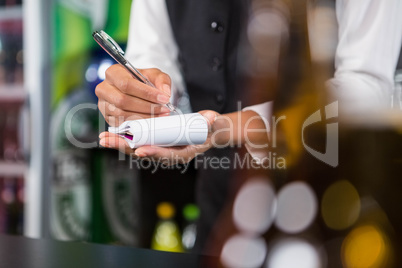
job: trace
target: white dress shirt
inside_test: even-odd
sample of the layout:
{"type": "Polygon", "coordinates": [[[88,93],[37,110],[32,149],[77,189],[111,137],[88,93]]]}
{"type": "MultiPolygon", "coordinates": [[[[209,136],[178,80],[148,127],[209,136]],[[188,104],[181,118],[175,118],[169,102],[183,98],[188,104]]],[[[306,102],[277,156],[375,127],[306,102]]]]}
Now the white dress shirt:
{"type": "MultiPolygon", "coordinates": [[[[336,71],[334,77],[328,83],[334,96],[345,102],[350,109],[366,110],[389,105],[393,89],[393,77],[401,45],[402,33],[402,0],[336,0],[336,11],[339,28],[339,41],[336,52],[336,71]]],[[[174,98],[186,90],[177,59],[178,51],[171,28],[167,10],[165,0],[133,0],[130,23],[130,30],[127,48],[127,56],[140,68],[158,68],[170,75],[173,83],[172,94],[174,98]]],[[[270,118],[268,109],[258,106],[257,112],[266,118],[270,118]]]]}
{"type": "Polygon", "coordinates": [[[339,26],[338,35],[339,39],[335,57],[335,63],[336,71],[333,79],[328,82],[330,91],[335,98],[340,100],[340,105],[347,112],[365,113],[390,107],[394,86],[394,75],[401,47],[402,31],[402,0],[336,0],[337,21],[339,26]]]}
{"type": "MultiPolygon", "coordinates": [[[[339,41],[336,52],[336,71],[333,78],[328,81],[330,91],[339,101],[340,105],[353,111],[368,111],[389,105],[394,86],[393,77],[401,45],[402,33],[402,0],[336,0],[336,7],[339,41]]],[[[158,68],[170,75],[172,82],[172,103],[177,103],[177,96],[186,92],[185,85],[178,61],[178,49],[171,28],[165,0],[134,0],[132,6],[126,56],[139,68],[158,68]]],[[[244,108],[244,110],[255,110],[263,119],[269,133],[269,123],[272,113],[272,101],[244,108]]],[[[181,109],[187,112],[192,108],[181,105],[181,109]]]]}

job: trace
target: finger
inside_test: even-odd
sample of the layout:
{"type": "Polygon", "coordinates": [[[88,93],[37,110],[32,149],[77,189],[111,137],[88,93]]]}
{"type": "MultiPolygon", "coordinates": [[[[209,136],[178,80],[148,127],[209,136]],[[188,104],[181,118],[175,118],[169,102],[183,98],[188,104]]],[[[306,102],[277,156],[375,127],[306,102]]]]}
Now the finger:
{"type": "MultiPolygon", "coordinates": [[[[119,90],[122,93],[142,99],[154,103],[165,104],[169,101],[170,93],[169,95],[162,90],[161,89],[152,87],[145,84],[132,77],[124,68],[119,65],[113,65],[107,69],[105,82],[119,90]]],[[[163,78],[157,78],[165,81],[168,79],[170,80],[166,74],[165,75],[159,74],[155,71],[149,73],[155,76],[160,76],[163,78]]],[[[102,86],[98,90],[102,94],[102,86]]],[[[150,80],[155,80],[154,76],[150,80]]]]}
{"type": "Polygon", "coordinates": [[[209,126],[210,126],[216,121],[217,117],[217,113],[216,113],[212,111],[208,111],[201,113],[207,121],[209,126]]]}
{"type": "MultiPolygon", "coordinates": [[[[108,84],[106,84],[98,88],[102,88],[96,92],[99,99],[104,101],[114,106],[105,107],[113,110],[115,105],[116,109],[117,108],[124,111],[142,113],[153,114],[167,113],[171,111],[166,107],[162,106],[162,105],[147,101],[146,100],[129,95],[123,93],[113,86],[108,84]]],[[[166,99],[169,100],[169,98],[166,99]]]]}
{"type": "Polygon", "coordinates": [[[99,134],[99,139],[107,138],[111,138],[115,137],[117,138],[121,137],[117,134],[106,131],[103,132],[99,134]]]}
{"type": "Polygon", "coordinates": [[[102,117],[106,117],[106,107],[107,103],[103,100],[100,100],[99,98],[98,103],[98,108],[101,113],[104,116],[102,117]]]}
{"type": "Polygon", "coordinates": [[[121,123],[125,121],[126,116],[129,116],[134,113],[126,114],[125,114],[119,109],[105,101],[99,99],[98,104],[98,108],[107,123],[112,126],[117,126],[121,124],[121,123]]]}
{"type": "Polygon", "coordinates": [[[164,151],[168,149],[167,148],[163,148],[154,146],[143,146],[136,149],[135,154],[139,157],[141,157],[154,156],[159,148],[160,151],[162,151],[159,153],[163,154],[163,150],[164,151]]]}
{"type": "Polygon", "coordinates": [[[142,70],[142,72],[146,77],[150,79],[150,80],[156,87],[157,88],[161,90],[169,96],[171,96],[171,80],[169,76],[158,69],[152,68],[153,69],[148,69],[142,70]]]}
{"type": "Polygon", "coordinates": [[[108,124],[113,127],[117,127],[121,125],[123,122],[127,121],[145,119],[154,118],[160,116],[154,116],[143,114],[132,114],[128,116],[123,118],[123,117],[108,116],[104,118],[108,124]]]}
{"type": "MultiPolygon", "coordinates": [[[[188,162],[192,159],[192,157],[188,159],[188,161],[184,161],[183,157],[177,155],[172,152],[172,148],[161,147],[153,146],[142,146],[144,147],[137,148],[135,152],[135,155],[139,158],[146,159],[150,159],[154,162],[160,162],[164,165],[169,166],[174,164],[188,162]]],[[[181,148],[177,147],[177,151],[181,151],[181,148]]]]}
{"type": "Polygon", "coordinates": [[[130,118],[130,120],[144,119],[146,118],[162,116],[166,116],[170,115],[170,110],[168,111],[167,107],[158,106],[160,105],[153,106],[151,107],[151,111],[149,113],[145,113],[130,111],[123,110],[112,104],[104,100],[99,99],[98,102],[98,108],[104,117],[110,116],[119,117],[123,117],[127,119],[130,118]],[[162,108],[166,108],[167,109],[162,109],[162,108]]]}
{"type": "Polygon", "coordinates": [[[145,157],[149,157],[157,161],[161,159],[168,159],[173,160],[177,162],[182,163],[190,161],[195,155],[195,151],[193,146],[185,146],[169,147],[147,146],[138,147],[135,153],[137,156],[142,158],[145,157]]]}
{"type": "Polygon", "coordinates": [[[125,121],[134,120],[146,119],[158,117],[163,117],[171,115],[169,114],[171,113],[150,114],[152,113],[147,114],[141,113],[128,112],[120,109],[113,105],[99,99],[98,103],[98,107],[103,116],[108,124],[115,127],[120,125],[121,124],[125,121]]]}
{"type": "MultiPolygon", "coordinates": [[[[149,114],[146,114],[129,112],[122,110],[104,101],[99,100],[101,101],[98,102],[98,107],[103,116],[108,124],[112,126],[118,126],[125,121],[131,120],[148,119],[146,118],[156,117],[149,114]]],[[[160,116],[164,115],[166,114],[159,114],[161,115],[160,116]]]]}
{"type": "Polygon", "coordinates": [[[99,144],[103,147],[112,149],[116,149],[126,154],[129,154],[134,151],[130,148],[125,140],[121,137],[117,135],[115,136],[108,135],[100,139],[99,144]]]}
{"type": "Polygon", "coordinates": [[[207,121],[209,131],[211,131],[213,125],[217,119],[218,115],[219,114],[214,111],[210,110],[204,110],[199,112],[207,121]]]}

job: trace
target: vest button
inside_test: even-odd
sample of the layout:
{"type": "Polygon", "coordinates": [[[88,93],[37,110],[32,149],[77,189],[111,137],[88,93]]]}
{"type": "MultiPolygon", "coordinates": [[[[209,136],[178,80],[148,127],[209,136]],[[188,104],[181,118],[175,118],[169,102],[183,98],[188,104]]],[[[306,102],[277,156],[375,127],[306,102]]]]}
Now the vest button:
{"type": "Polygon", "coordinates": [[[218,105],[224,104],[223,103],[225,98],[224,97],[222,94],[219,93],[215,95],[215,100],[218,105]]]}
{"type": "Polygon", "coordinates": [[[223,24],[219,23],[220,22],[213,21],[210,26],[211,26],[211,29],[215,32],[220,33],[224,31],[224,29],[223,24]]]}
{"type": "Polygon", "coordinates": [[[212,64],[211,66],[212,70],[216,72],[220,70],[221,70],[222,66],[222,62],[218,57],[214,57],[212,60],[212,64]]]}

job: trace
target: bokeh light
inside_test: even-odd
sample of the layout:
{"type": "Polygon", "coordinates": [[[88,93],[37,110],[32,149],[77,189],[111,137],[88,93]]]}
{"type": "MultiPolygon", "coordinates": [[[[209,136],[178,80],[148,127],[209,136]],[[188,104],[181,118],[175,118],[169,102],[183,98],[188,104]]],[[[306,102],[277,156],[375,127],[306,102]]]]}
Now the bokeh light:
{"type": "Polygon", "coordinates": [[[309,185],[304,182],[297,181],[289,184],[283,187],[278,194],[277,203],[277,213],[275,224],[281,230],[287,233],[296,233],[301,232],[307,228],[308,228],[314,219],[317,212],[317,200],[315,194],[309,185]]]}
{"type": "Polygon", "coordinates": [[[256,10],[254,14],[251,18],[248,27],[248,38],[250,43],[255,50],[263,55],[270,56],[274,54],[271,49],[266,49],[265,45],[267,41],[272,41],[278,40],[274,45],[279,45],[278,41],[281,41],[282,35],[287,34],[288,28],[288,23],[286,18],[284,14],[273,8],[262,8],[256,10]]]}
{"type": "Polygon", "coordinates": [[[325,223],[328,227],[336,230],[340,230],[345,229],[349,227],[355,223],[358,218],[360,213],[361,205],[360,198],[358,193],[354,186],[348,181],[343,180],[337,182],[332,185],[325,191],[322,199],[321,212],[323,219],[325,223]]]}
{"type": "Polygon", "coordinates": [[[253,55],[249,59],[251,63],[248,69],[248,75],[252,76],[267,75],[277,75],[277,71],[281,49],[288,37],[289,33],[288,9],[286,5],[280,1],[273,1],[268,3],[267,1],[253,1],[247,28],[247,39],[253,55]]]}
{"type": "Polygon", "coordinates": [[[308,242],[301,239],[293,238],[290,238],[279,241],[276,245],[275,244],[269,254],[267,259],[266,268],[318,268],[323,267],[323,263],[321,255],[317,248],[308,242]]]}
{"type": "Polygon", "coordinates": [[[335,11],[335,6],[334,1],[328,0],[318,1],[320,5],[314,6],[316,7],[311,6],[308,13],[308,25],[309,31],[308,31],[311,50],[312,58],[315,61],[331,61],[334,57],[337,44],[338,40],[337,41],[338,34],[337,23],[335,11]]]}
{"type": "Polygon", "coordinates": [[[267,247],[265,242],[263,238],[259,237],[253,237],[242,234],[237,234],[228,239],[225,244],[222,250],[220,258],[221,262],[225,267],[236,268],[254,268],[261,267],[263,264],[267,254],[267,247]]]}
{"type": "Polygon", "coordinates": [[[98,83],[104,80],[105,78],[105,74],[106,70],[114,63],[109,59],[102,59],[98,64],[98,62],[90,64],[90,65],[87,69],[85,74],[85,78],[88,83],[98,83]]]}
{"type": "Polygon", "coordinates": [[[106,77],[105,78],[106,70],[113,64],[111,60],[102,60],[99,66],[98,73],[98,77],[102,80],[104,80],[106,77]]]}
{"type": "Polygon", "coordinates": [[[248,181],[240,190],[236,197],[233,208],[233,220],[238,229],[244,232],[252,234],[261,234],[267,231],[274,219],[275,215],[276,205],[275,192],[271,184],[264,178],[256,178],[248,181]]]}
{"type": "Polygon", "coordinates": [[[390,255],[390,245],[386,236],[376,225],[364,225],[352,230],[345,239],[342,246],[342,258],[344,267],[365,268],[370,267],[372,268],[389,267],[390,255]]]}
{"type": "Polygon", "coordinates": [[[88,68],[85,74],[85,77],[88,82],[93,82],[97,80],[98,78],[98,65],[96,64],[91,64],[88,68]]]}

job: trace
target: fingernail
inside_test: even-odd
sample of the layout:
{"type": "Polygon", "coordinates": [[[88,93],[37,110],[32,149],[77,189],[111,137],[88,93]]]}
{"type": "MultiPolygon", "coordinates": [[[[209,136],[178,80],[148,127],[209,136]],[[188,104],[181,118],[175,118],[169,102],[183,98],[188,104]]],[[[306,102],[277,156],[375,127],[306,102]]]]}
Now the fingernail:
{"type": "Polygon", "coordinates": [[[204,114],[204,117],[207,119],[208,123],[212,125],[216,120],[217,119],[217,115],[216,113],[208,112],[204,114]]]}
{"type": "Polygon", "coordinates": [[[171,94],[171,88],[168,84],[164,84],[162,87],[163,91],[169,95],[171,94]]]}
{"type": "Polygon", "coordinates": [[[99,142],[99,145],[103,147],[107,147],[106,141],[103,139],[102,138],[99,142]]]}
{"type": "Polygon", "coordinates": [[[170,101],[170,97],[165,95],[160,94],[160,95],[157,96],[157,101],[163,104],[165,104],[169,102],[170,101]]]}
{"type": "Polygon", "coordinates": [[[213,113],[213,118],[211,124],[215,122],[217,118],[217,114],[215,113],[213,113]]]}
{"type": "Polygon", "coordinates": [[[161,107],[161,113],[170,113],[170,109],[166,107],[162,106],[164,107],[161,107]]]}
{"type": "Polygon", "coordinates": [[[106,135],[105,131],[104,133],[103,131],[101,134],[100,132],[99,139],[100,139],[104,138],[106,135]]]}
{"type": "Polygon", "coordinates": [[[136,156],[141,157],[146,157],[147,156],[146,153],[136,150],[135,153],[136,156]]]}

